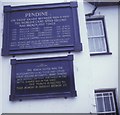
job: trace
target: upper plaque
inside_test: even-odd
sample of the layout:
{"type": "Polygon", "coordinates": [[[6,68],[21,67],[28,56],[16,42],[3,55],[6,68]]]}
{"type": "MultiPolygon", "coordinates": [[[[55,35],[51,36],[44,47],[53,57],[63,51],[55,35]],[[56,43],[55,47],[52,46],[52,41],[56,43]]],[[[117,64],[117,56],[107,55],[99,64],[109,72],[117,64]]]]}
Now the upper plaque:
{"type": "Polygon", "coordinates": [[[46,58],[34,59],[18,60],[14,60],[16,59],[11,60],[12,69],[11,76],[11,90],[10,101],[21,100],[25,99],[44,98],[63,97],[73,97],[77,96],[75,89],[74,79],[73,62],[73,56],[71,55],[63,57],[46,58]]]}
{"type": "Polygon", "coordinates": [[[79,29],[78,19],[77,10],[77,6],[78,8],[77,2],[67,2],[65,3],[47,4],[35,5],[10,7],[12,6],[5,6],[4,9],[4,29],[3,42],[2,55],[5,56],[12,55],[36,53],[55,52],[68,51],[66,52],[75,51],[82,51],[82,45],[80,40],[79,29]]]}

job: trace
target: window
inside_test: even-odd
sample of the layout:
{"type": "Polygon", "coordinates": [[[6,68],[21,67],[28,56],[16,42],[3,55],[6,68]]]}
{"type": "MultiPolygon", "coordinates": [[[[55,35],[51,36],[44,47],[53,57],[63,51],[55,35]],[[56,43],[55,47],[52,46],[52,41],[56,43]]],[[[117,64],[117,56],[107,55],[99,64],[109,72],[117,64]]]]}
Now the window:
{"type": "Polygon", "coordinates": [[[100,54],[108,54],[109,52],[108,44],[107,41],[106,32],[105,28],[104,17],[100,17],[102,18],[88,18],[87,21],[87,30],[88,34],[89,50],[91,55],[100,54]]]}
{"type": "Polygon", "coordinates": [[[118,115],[117,103],[115,94],[115,90],[96,90],[95,93],[96,107],[98,115],[118,115]]]}

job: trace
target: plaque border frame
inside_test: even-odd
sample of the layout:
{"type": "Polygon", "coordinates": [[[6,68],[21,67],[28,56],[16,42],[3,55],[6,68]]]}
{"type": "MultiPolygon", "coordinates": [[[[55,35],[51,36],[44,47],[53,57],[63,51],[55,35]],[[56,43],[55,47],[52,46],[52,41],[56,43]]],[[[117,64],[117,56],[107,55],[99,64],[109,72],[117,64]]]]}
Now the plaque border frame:
{"type": "Polygon", "coordinates": [[[3,39],[1,55],[4,56],[15,55],[30,54],[43,53],[60,52],[69,52],[73,51],[77,52],[82,51],[82,45],[80,37],[79,25],[77,9],[78,5],[76,1],[75,3],[74,1],[72,2],[55,3],[49,4],[32,5],[17,6],[13,6],[11,7],[10,5],[6,6],[4,6],[4,24],[3,35],[3,39]],[[71,8],[72,13],[71,17],[72,16],[74,33],[74,38],[71,39],[74,39],[74,46],[67,46],[46,48],[42,48],[34,49],[36,48],[30,49],[24,49],[14,50],[10,50],[9,46],[10,40],[10,36],[9,38],[10,33],[10,29],[11,25],[10,20],[10,16],[12,12],[17,12],[27,10],[35,10],[44,8],[44,9],[61,8],[69,8],[67,7],[71,8]]]}
{"type": "Polygon", "coordinates": [[[73,55],[69,55],[67,56],[60,57],[44,58],[28,59],[21,60],[11,59],[11,67],[12,65],[11,70],[11,89],[9,99],[9,101],[25,100],[32,99],[40,99],[51,98],[55,98],[66,97],[64,98],[71,97],[76,97],[77,95],[77,93],[75,89],[74,73],[73,66],[73,55]],[[50,93],[36,94],[32,94],[20,95],[16,95],[15,92],[15,84],[16,74],[15,76],[16,72],[16,68],[17,64],[31,63],[40,62],[54,62],[56,61],[68,61],[69,63],[69,74],[68,72],[70,83],[70,91],[64,92],[58,92],[50,93]]]}

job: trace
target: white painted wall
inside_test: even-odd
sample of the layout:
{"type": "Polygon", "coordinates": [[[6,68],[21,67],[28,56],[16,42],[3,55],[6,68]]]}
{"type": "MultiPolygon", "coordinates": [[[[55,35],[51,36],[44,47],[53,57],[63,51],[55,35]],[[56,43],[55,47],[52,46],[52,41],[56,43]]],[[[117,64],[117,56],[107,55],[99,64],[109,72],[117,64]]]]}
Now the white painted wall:
{"type": "MultiPolygon", "coordinates": [[[[92,70],[92,81],[91,81],[93,89],[113,88],[117,88],[117,96],[118,94],[118,7],[116,6],[111,6],[107,7],[101,7],[96,10],[95,15],[104,15],[105,17],[105,22],[107,34],[108,43],[110,51],[111,53],[112,51],[112,55],[95,56],[91,56],[90,63],[92,70]]],[[[89,13],[89,11],[93,10],[94,7],[89,7],[88,3],[87,3],[84,5],[85,9],[85,13],[89,13]]]]}
{"type": "MultiPolygon", "coordinates": [[[[78,6],[79,21],[81,40],[83,44],[83,50],[82,52],[74,53],[70,53],[74,55],[74,66],[75,82],[77,93],[78,96],[76,98],[72,98],[64,99],[65,98],[53,99],[31,100],[19,102],[20,101],[14,102],[10,102],[9,100],[10,88],[11,72],[10,59],[14,59],[11,57],[0,57],[0,65],[2,65],[0,68],[2,74],[0,78],[0,82],[2,82],[2,112],[5,113],[85,113],[96,112],[95,108],[94,89],[105,88],[118,88],[118,56],[118,24],[117,7],[111,7],[99,8],[96,13],[97,16],[100,10],[101,15],[105,15],[107,31],[108,39],[110,50],[112,53],[112,55],[96,56],[91,56],[90,58],[88,46],[87,32],[85,22],[85,17],[84,15],[92,10],[93,6],[90,6],[92,5],[85,3],[83,6],[82,0],[78,1],[79,8],[78,6]],[[114,18],[113,16],[114,13],[114,18]]],[[[1,0],[0,7],[0,48],[3,46],[1,46],[3,27],[3,16],[2,9],[3,5],[14,5],[31,4],[35,4],[48,3],[48,0],[31,0],[31,2],[28,1],[30,0],[23,1],[25,0],[16,0],[19,2],[11,2],[11,0],[1,0]]],[[[49,54],[37,54],[16,56],[15,58],[18,59],[37,58],[50,57],[65,56],[69,54],[67,53],[54,53],[49,54]]],[[[69,0],[49,0],[49,3],[58,2],[65,2],[69,0]]]]}

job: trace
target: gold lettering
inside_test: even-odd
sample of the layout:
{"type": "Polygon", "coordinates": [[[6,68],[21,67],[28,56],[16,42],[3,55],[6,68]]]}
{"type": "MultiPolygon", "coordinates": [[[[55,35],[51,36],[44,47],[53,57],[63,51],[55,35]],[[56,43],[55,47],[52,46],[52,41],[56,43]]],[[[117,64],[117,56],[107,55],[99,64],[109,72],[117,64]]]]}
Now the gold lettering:
{"type": "Polygon", "coordinates": [[[35,17],[44,16],[48,16],[48,12],[36,12],[34,13],[25,13],[25,17],[35,17]]]}

